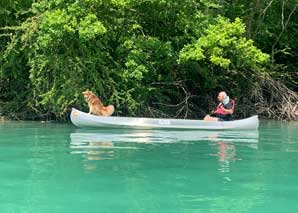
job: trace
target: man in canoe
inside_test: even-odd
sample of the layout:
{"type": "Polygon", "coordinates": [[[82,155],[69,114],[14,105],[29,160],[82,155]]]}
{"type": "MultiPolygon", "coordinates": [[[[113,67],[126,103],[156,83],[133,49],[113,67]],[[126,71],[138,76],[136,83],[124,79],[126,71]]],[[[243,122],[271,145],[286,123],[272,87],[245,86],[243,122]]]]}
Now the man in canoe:
{"type": "Polygon", "coordinates": [[[234,112],[235,102],[234,100],[230,99],[226,92],[223,91],[218,94],[218,101],[220,102],[215,111],[212,111],[211,115],[206,115],[204,119],[206,121],[227,121],[231,120],[231,117],[234,112]]]}

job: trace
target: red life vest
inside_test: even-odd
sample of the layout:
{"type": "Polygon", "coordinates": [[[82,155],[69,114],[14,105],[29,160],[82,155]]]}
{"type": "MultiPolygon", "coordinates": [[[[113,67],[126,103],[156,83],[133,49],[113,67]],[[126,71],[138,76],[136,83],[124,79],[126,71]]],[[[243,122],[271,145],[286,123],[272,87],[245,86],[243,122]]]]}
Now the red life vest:
{"type": "MultiPolygon", "coordinates": [[[[217,108],[214,112],[214,114],[226,115],[230,114],[230,113],[224,111],[224,109],[227,109],[225,108],[223,103],[220,103],[217,107],[217,108]]],[[[236,102],[232,99],[230,99],[230,103],[232,104],[232,111],[234,111],[235,103],[236,102]]]]}

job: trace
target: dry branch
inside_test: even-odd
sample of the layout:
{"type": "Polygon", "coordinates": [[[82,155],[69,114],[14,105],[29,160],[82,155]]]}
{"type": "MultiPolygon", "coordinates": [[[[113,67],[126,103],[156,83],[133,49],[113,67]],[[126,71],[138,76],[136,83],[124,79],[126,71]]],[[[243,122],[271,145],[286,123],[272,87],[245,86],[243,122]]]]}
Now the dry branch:
{"type": "Polygon", "coordinates": [[[285,119],[290,120],[298,120],[298,93],[291,90],[284,84],[269,77],[266,77],[266,79],[263,79],[260,84],[260,89],[254,95],[256,99],[257,105],[256,103],[257,112],[267,117],[281,120],[285,119]]]}

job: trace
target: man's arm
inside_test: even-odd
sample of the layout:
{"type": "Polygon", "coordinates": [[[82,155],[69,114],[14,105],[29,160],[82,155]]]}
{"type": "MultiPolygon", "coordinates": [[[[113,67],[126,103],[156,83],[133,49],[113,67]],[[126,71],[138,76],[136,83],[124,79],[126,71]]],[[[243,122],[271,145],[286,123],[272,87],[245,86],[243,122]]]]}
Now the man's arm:
{"type": "Polygon", "coordinates": [[[233,114],[233,111],[235,110],[231,109],[225,109],[223,106],[223,111],[229,114],[233,114]]]}
{"type": "Polygon", "coordinates": [[[214,114],[217,110],[219,107],[220,107],[224,108],[222,103],[219,103],[216,109],[211,111],[211,114],[214,114]]]}

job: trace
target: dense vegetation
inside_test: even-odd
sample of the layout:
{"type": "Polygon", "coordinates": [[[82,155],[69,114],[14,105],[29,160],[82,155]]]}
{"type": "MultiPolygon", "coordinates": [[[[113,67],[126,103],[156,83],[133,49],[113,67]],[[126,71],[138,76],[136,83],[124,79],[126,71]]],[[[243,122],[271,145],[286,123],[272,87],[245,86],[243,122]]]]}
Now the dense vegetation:
{"type": "Polygon", "coordinates": [[[106,104],[115,104],[117,115],[133,115],[159,117],[201,117],[214,106],[217,91],[224,90],[237,100],[237,113],[240,117],[256,113],[273,118],[298,119],[297,94],[298,82],[298,4],[297,0],[257,0],[253,1],[239,0],[222,1],[216,0],[54,0],[0,0],[0,114],[9,116],[13,118],[32,119],[66,118],[71,107],[84,108],[85,104],[81,92],[88,89],[98,94],[106,104]]]}

